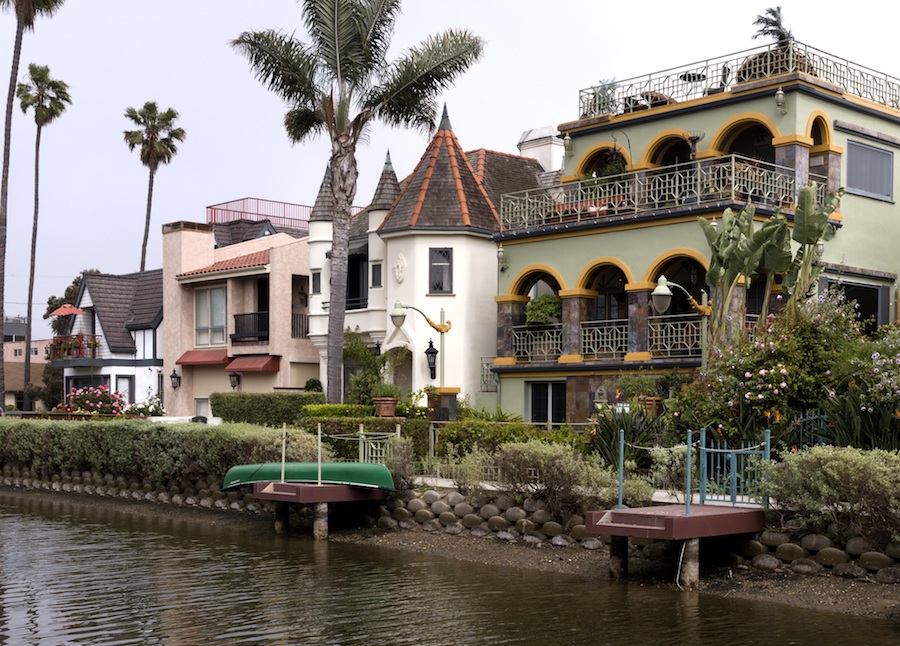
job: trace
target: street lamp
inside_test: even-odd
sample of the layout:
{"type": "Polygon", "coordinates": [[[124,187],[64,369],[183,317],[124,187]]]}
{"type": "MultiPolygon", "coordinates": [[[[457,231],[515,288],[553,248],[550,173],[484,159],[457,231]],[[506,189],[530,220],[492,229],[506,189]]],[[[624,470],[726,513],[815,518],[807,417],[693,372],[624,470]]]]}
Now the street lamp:
{"type": "Polygon", "coordinates": [[[688,291],[677,283],[667,280],[664,275],[660,275],[656,287],[651,293],[651,298],[654,308],[658,313],[663,314],[669,309],[672,298],[672,291],[669,287],[674,287],[682,291],[686,296],[690,306],[701,318],[700,344],[701,356],[701,366],[705,368],[706,364],[706,353],[705,349],[708,330],[708,319],[712,313],[712,308],[711,304],[706,303],[707,295],[705,291],[702,292],[703,304],[698,303],[688,291]]]}
{"type": "MultiPolygon", "coordinates": [[[[436,323],[416,307],[402,304],[397,300],[393,309],[389,315],[395,327],[400,328],[404,324],[406,317],[406,309],[411,309],[421,314],[425,319],[429,326],[440,333],[440,353],[444,356],[444,334],[449,331],[452,325],[450,321],[444,321],[444,311],[442,307],[441,312],[441,323],[436,323]]],[[[444,362],[442,359],[441,363],[440,386],[444,386],[444,362]]],[[[428,355],[430,368],[433,355],[428,355]]],[[[434,370],[432,369],[432,378],[434,378],[434,370]]]]}
{"type": "Polygon", "coordinates": [[[425,351],[426,357],[430,372],[430,376],[432,380],[436,378],[436,359],[439,352],[438,350],[434,348],[433,343],[431,339],[429,339],[429,346],[425,351]]]}

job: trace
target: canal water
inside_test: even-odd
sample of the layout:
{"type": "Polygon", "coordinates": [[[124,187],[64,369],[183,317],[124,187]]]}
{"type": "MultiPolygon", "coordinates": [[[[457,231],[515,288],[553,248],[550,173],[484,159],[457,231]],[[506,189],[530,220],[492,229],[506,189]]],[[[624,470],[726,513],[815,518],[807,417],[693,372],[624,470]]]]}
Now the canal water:
{"type": "MultiPolygon", "coordinates": [[[[61,499],[0,491],[0,646],[27,644],[208,644],[373,645],[555,644],[568,645],[671,644],[709,645],[778,644],[815,645],[900,644],[900,623],[833,615],[773,605],[660,590],[637,583],[588,582],[574,577],[471,565],[438,557],[334,543],[317,543],[301,536],[275,537],[268,523],[231,522],[228,517],[164,512],[164,508],[91,504],[68,496],[61,499]]],[[[885,586],[885,593],[898,594],[896,587],[885,586]]]]}

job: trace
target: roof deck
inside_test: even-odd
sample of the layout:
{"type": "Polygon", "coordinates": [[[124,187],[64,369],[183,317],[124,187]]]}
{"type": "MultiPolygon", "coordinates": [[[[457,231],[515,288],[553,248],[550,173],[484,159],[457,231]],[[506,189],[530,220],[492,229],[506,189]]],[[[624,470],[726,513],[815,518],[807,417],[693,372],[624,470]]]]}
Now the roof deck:
{"type": "Polygon", "coordinates": [[[604,115],[617,115],[651,109],[730,91],[742,84],[794,73],[804,74],[832,84],[845,92],[893,109],[900,109],[900,79],[885,74],[832,55],[800,42],[791,40],[750,49],[716,58],[704,60],[625,80],[605,82],[579,91],[578,116],[582,119],[604,115]]]}

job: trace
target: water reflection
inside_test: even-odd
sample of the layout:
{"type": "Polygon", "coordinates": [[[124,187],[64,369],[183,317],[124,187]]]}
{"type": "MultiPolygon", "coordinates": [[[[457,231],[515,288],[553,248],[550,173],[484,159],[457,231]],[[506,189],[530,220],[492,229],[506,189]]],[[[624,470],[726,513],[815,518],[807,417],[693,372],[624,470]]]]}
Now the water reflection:
{"type": "Polygon", "coordinates": [[[900,625],[691,594],[679,594],[633,583],[586,582],[572,577],[473,565],[430,556],[272,535],[269,522],[249,523],[207,513],[159,515],[156,508],[119,508],[0,492],[0,644],[97,643],[176,644],[236,643],[360,645],[385,644],[639,644],[841,644],[836,635],[846,634],[848,643],[895,644],[900,640],[900,625]]]}

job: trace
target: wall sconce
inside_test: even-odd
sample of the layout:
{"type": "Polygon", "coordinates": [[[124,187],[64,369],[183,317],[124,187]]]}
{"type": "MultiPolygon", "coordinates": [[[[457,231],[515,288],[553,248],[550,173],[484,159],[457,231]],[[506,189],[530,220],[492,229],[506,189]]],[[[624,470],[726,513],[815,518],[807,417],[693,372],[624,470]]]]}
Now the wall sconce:
{"type": "Polygon", "coordinates": [[[567,157],[571,157],[574,155],[574,151],[572,139],[568,133],[567,133],[563,139],[564,147],[565,152],[567,157]]]}
{"type": "Polygon", "coordinates": [[[436,360],[438,353],[438,349],[434,348],[433,343],[431,339],[429,339],[429,344],[428,348],[424,351],[426,355],[428,365],[430,372],[430,376],[433,381],[436,377],[436,360]]]}
{"type": "Polygon", "coordinates": [[[501,272],[505,272],[509,266],[509,261],[506,254],[505,249],[501,243],[498,248],[497,253],[498,266],[501,272]]]}
{"type": "Polygon", "coordinates": [[[305,307],[308,306],[308,294],[302,290],[298,295],[299,306],[305,307]]]}
{"type": "Polygon", "coordinates": [[[232,372],[228,374],[231,387],[234,391],[241,383],[241,375],[236,372],[232,372]]]}
{"type": "Polygon", "coordinates": [[[787,111],[785,93],[781,87],[775,92],[775,103],[777,111],[782,115],[786,115],[787,111]]]}
{"type": "Polygon", "coordinates": [[[173,390],[177,390],[180,386],[182,381],[182,377],[174,369],[170,376],[170,379],[173,390]]]}

